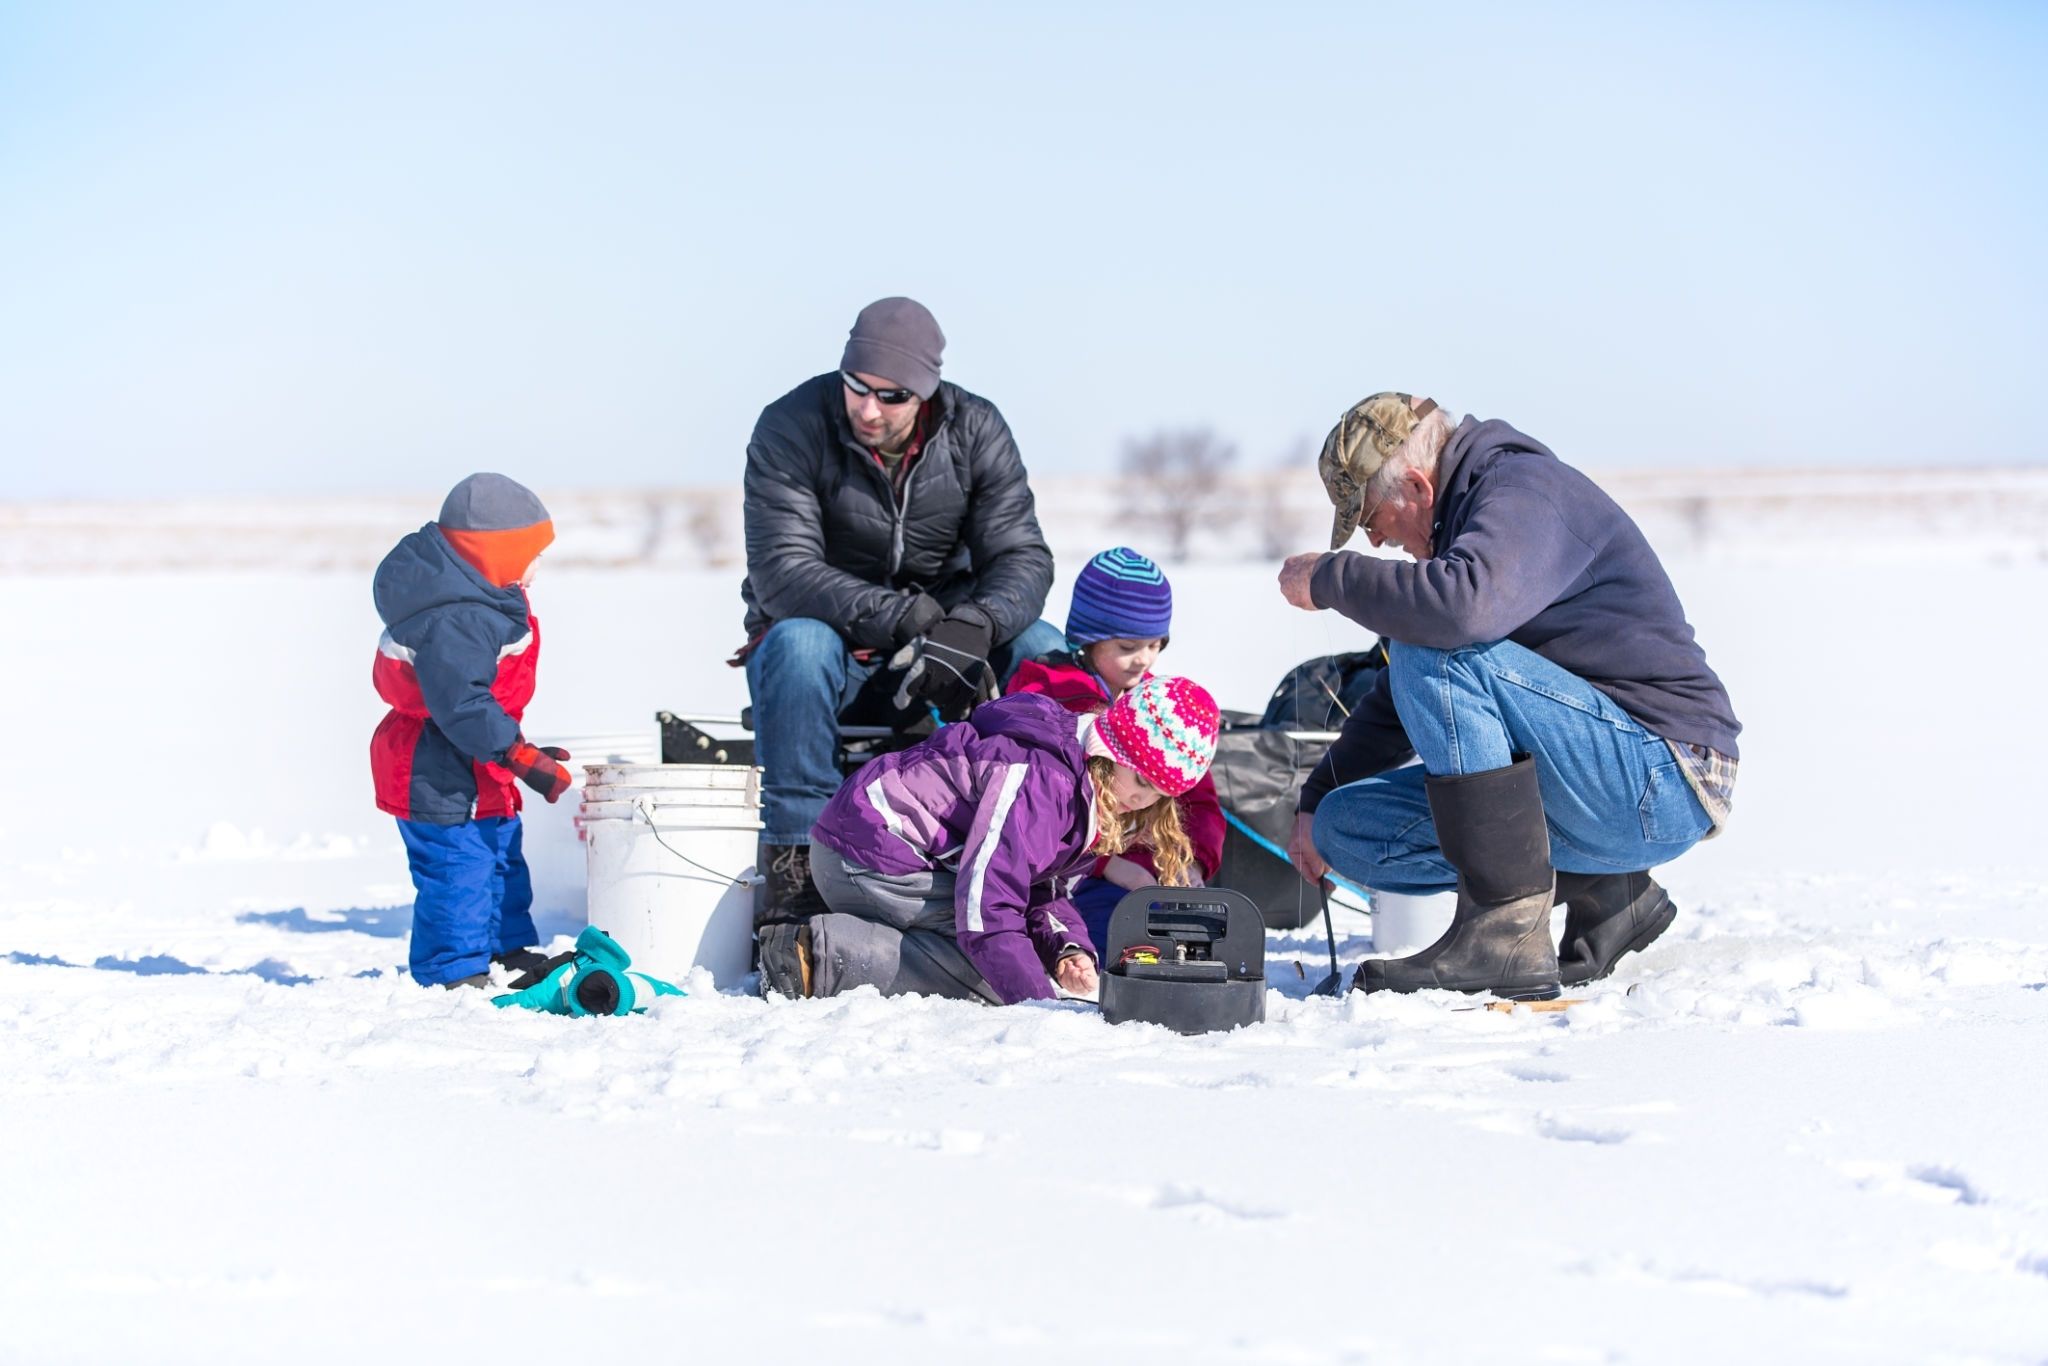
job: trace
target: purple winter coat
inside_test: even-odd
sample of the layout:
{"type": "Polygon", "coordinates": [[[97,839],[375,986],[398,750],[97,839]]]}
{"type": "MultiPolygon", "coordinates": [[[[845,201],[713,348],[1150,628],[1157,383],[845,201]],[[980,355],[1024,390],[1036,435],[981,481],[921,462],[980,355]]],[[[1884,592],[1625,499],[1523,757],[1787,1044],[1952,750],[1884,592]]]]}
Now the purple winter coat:
{"type": "Polygon", "coordinates": [[[962,950],[1005,1004],[1054,996],[1048,973],[1070,945],[1097,956],[1081,918],[1066,898],[1070,879],[1094,867],[1094,793],[1079,732],[1080,718],[1041,694],[1017,694],[990,702],[909,749],[883,755],[864,765],[829,802],[811,833],[847,861],[877,872],[900,876],[943,865],[956,871],[956,937],[962,950]]]}

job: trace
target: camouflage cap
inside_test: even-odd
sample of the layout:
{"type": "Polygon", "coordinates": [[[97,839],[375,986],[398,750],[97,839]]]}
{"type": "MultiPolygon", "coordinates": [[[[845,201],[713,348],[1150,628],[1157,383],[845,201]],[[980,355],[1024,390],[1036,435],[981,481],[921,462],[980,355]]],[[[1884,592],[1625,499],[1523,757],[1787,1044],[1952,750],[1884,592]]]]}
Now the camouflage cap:
{"type": "Polygon", "coordinates": [[[1319,472],[1336,511],[1330,548],[1340,549],[1349,541],[1365,513],[1364,500],[1368,482],[1437,404],[1426,398],[1416,407],[1410,394],[1384,390],[1359,401],[1343,415],[1327,437],[1319,458],[1319,472]]]}

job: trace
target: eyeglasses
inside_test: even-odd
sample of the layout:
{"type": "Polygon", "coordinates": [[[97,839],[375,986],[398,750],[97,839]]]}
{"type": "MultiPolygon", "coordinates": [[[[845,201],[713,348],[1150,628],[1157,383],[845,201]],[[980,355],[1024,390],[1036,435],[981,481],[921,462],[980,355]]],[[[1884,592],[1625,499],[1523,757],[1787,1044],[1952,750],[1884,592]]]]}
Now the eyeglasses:
{"type": "Polygon", "coordinates": [[[886,406],[900,406],[918,397],[913,390],[906,388],[876,388],[866,384],[850,373],[842,371],[841,378],[846,388],[858,396],[864,397],[873,396],[880,403],[886,406]]]}

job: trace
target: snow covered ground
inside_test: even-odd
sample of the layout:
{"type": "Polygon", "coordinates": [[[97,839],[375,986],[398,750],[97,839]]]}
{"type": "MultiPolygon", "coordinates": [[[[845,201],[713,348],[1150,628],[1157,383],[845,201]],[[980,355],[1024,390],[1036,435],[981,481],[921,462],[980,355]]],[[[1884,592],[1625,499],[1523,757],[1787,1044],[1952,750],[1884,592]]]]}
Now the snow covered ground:
{"type": "MultiPolygon", "coordinates": [[[[1567,1015],[1495,1014],[1442,998],[1303,1000],[1323,958],[1315,935],[1273,935],[1268,1024],[1187,1040],[1066,1005],[1001,1010],[867,997],[778,1005],[697,988],[648,1017],[580,1022],[495,1010],[477,995],[421,992],[401,976],[410,894],[396,832],[370,805],[364,746],[379,711],[367,685],[376,628],[364,575],[209,572],[0,578],[10,668],[0,676],[13,776],[0,801],[0,1362],[302,1362],[481,1357],[1045,1362],[2048,1361],[2048,939],[2046,733],[2029,709],[2047,665],[2048,562],[1871,543],[1857,557],[1673,555],[1672,573],[1747,726],[1735,828],[1665,871],[1683,915],[1661,942],[1567,1015]]],[[[735,572],[574,568],[544,573],[535,594],[547,637],[534,735],[634,729],[661,707],[736,711],[744,680],[720,663],[739,635],[735,572]]],[[[1287,664],[1361,639],[1344,621],[1285,608],[1264,566],[1184,569],[1171,665],[1253,709],[1287,664]]],[[[1371,947],[1365,916],[1339,921],[1346,969],[1371,947]]]]}

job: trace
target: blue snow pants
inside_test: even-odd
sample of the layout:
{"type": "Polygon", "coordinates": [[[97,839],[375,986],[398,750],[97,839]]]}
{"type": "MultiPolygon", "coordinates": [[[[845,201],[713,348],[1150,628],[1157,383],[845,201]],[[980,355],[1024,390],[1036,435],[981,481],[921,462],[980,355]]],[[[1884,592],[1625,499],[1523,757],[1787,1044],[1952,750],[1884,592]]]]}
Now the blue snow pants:
{"type": "Polygon", "coordinates": [[[523,856],[521,820],[516,816],[476,819],[456,826],[398,820],[416,893],[411,931],[409,961],[413,978],[422,985],[444,985],[488,970],[492,954],[537,945],[539,936],[531,915],[532,889],[529,871],[523,856]]]}

